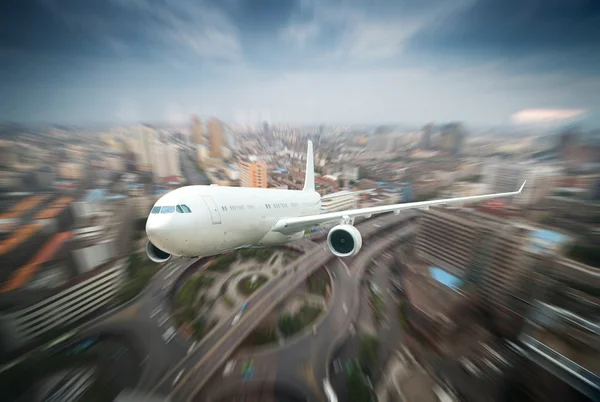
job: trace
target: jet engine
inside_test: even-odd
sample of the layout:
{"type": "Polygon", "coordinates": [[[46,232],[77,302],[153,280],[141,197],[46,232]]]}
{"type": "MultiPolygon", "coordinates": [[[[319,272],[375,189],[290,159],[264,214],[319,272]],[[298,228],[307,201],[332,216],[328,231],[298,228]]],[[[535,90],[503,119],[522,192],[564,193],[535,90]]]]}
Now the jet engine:
{"type": "Polygon", "coordinates": [[[171,258],[171,254],[167,253],[156,247],[149,239],[146,244],[146,252],[149,258],[154,262],[158,263],[162,263],[167,261],[171,258]]]}
{"type": "Polygon", "coordinates": [[[345,224],[334,226],[328,233],[327,241],[329,248],[334,255],[338,257],[350,257],[356,255],[360,250],[362,246],[362,238],[360,232],[354,226],[345,224]]]}

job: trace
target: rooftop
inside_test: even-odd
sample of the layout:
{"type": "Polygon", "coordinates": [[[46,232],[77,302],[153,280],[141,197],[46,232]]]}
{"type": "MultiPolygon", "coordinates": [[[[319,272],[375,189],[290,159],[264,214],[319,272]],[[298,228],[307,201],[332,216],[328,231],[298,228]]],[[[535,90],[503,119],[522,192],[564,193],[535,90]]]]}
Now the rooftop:
{"type": "Polygon", "coordinates": [[[33,257],[27,264],[14,271],[11,276],[3,285],[0,289],[0,293],[11,291],[20,288],[28,282],[35,274],[40,265],[51,260],[56,253],[68,239],[72,236],[72,232],[62,232],[55,235],[47,242],[43,246],[33,257]]]}
{"type": "Polygon", "coordinates": [[[34,208],[49,197],[45,195],[43,196],[31,196],[21,201],[16,202],[9,210],[0,215],[0,220],[9,219],[13,219],[18,217],[25,212],[34,208]]]}
{"type": "Polygon", "coordinates": [[[439,268],[431,266],[429,269],[431,276],[437,281],[450,288],[454,290],[458,290],[463,283],[463,280],[439,268]]]}
{"type": "Polygon", "coordinates": [[[73,197],[69,197],[65,196],[58,199],[53,202],[50,206],[36,214],[33,219],[35,220],[50,219],[54,218],[68,206],[74,199],[73,197]]]}
{"type": "Polygon", "coordinates": [[[10,237],[0,242],[0,255],[6,254],[11,251],[15,248],[40,230],[45,225],[39,224],[32,224],[28,225],[22,226],[12,233],[10,237]]]}

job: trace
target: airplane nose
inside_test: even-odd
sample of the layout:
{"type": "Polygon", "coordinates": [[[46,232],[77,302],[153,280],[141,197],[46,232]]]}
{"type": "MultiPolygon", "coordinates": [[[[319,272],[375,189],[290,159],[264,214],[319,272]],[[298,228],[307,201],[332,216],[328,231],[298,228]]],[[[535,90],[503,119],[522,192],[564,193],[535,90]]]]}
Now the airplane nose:
{"type": "Polygon", "coordinates": [[[146,232],[149,240],[156,245],[162,244],[168,236],[169,232],[169,221],[168,217],[164,216],[158,216],[154,217],[149,217],[146,224],[146,232]]]}

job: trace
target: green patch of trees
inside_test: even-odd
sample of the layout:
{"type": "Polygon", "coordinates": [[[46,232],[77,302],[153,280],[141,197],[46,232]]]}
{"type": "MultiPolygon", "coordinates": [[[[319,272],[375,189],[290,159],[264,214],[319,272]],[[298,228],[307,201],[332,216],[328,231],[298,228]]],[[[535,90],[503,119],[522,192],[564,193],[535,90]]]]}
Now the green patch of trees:
{"type": "Polygon", "coordinates": [[[369,335],[363,335],[360,337],[359,352],[359,360],[361,364],[366,366],[371,365],[375,363],[377,359],[377,354],[380,344],[379,340],[375,336],[369,335]]]}
{"type": "Polygon", "coordinates": [[[260,346],[277,342],[278,338],[275,328],[268,328],[264,329],[257,329],[252,332],[249,338],[249,344],[256,346],[260,346]]]}
{"type": "Polygon", "coordinates": [[[324,270],[320,270],[313,274],[307,279],[309,292],[315,294],[320,295],[324,297],[326,296],[327,289],[330,284],[329,276],[324,270]]]}
{"type": "Polygon", "coordinates": [[[289,337],[299,332],[308,325],[312,323],[322,312],[322,308],[307,305],[303,305],[295,315],[285,314],[280,317],[278,326],[280,331],[284,336],[289,337]]]}
{"type": "Polygon", "coordinates": [[[128,280],[121,288],[117,296],[117,300],[121,303],[127,302],[135,297],[143,290],[154,275],[157,272],[159,265],[152,262],[148,259],[143,257],[140,253],[132,253],[129,258],[127,271],[128,273],[128,280]]]}
{"type": "Polygon", "coordinates": [[[373,306],[373,310],[374,318],[378,321],[384,318],[386,309],[386,305],[385,301],[382,296],[382,295],[376,292],[371,289],[371,301],[373,306]]]}
{"type": "Polygon", "coordinates": [[[230,268],[231,264],[237,261],[238,255],[235,253],[231,253],[229,254],[223,255],[219,257],[212,261],[210,265],[208,266],[207,270],[217,272],[227,272],[230,268]]]}
{"type": "Polygon", "coordinates": [[[373,400],[371,393],[360,367],[357,363],[353,362],[350,371],[349,375],[346,380],[346,384],[348,392],[348,397],[350,402],[369,402],[373,400]]]}
{"type": "Polygon", "coordinates": [[[204,338],[217,323],[217,321],[213,320],[209,322],[199,319],[192,323],[192,327],[194,331],[194,338],[198,341],[204,338]]]}
{"type": "Polygon", "coordinates": [[[251,258],[255,258],[258,262],[265,262],[274,255],[274,251],[272,248],[246,248],[239,251],[242,259],[246,260],[251,258]]]}
{"type": "Polygon", "coordinates": [[[223,298],[224,304],[230,309],[234,307],[235,303],[232,298],[228,295],[224,295],[223,298]]]}
{"type": "Polygon", "coordinates": [[[245,278],[239,281],[237,285],[237,290],[244,295],[247,296],[251,295],[253,293],[269,280],[263,276],[259,276],[253,284],[251,277],[245,278]]]}

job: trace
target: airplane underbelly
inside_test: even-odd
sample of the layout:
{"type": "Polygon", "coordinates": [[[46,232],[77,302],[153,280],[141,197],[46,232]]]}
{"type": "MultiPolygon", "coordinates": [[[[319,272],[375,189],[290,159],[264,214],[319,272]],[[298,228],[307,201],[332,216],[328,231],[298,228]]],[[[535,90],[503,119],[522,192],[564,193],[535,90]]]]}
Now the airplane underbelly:
{"type": "Polygon", "coordinates": [[[266,217],[261,217],[258,219],[254,219],[250,221],[239,221],[232,225],[228,225],[223,234],[223,240],[222,247],[228,250],[257,243],[261,239],[267,234],[274,223],[273,219],[266,217]]]}
{"type": "Polygon", "coordinates": [[[303,231],[289,235],[285,235],[281,233],[277,232],[272,232],[270,231],[255,245],[260,246],[273,246],[287,243],[299,240],[303,237],[305,231],[303,231]]]}

